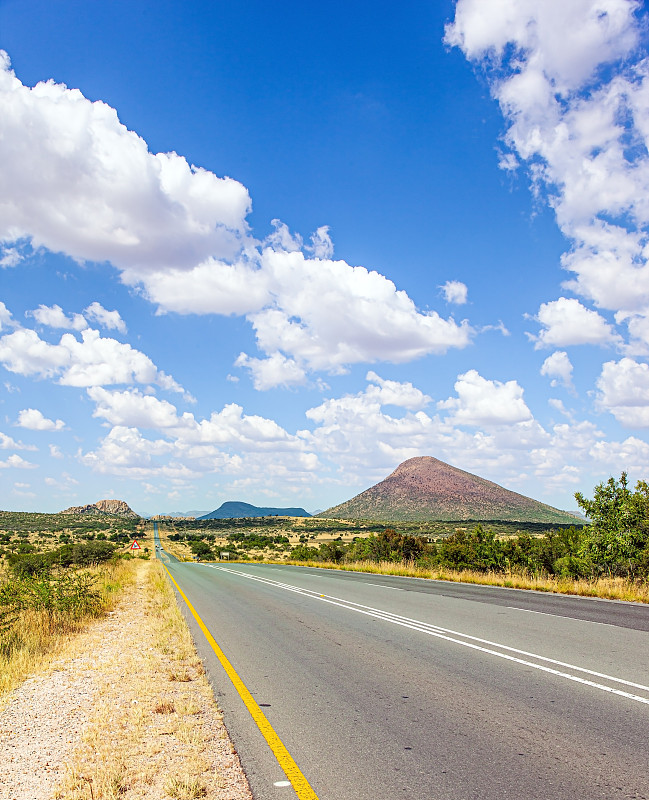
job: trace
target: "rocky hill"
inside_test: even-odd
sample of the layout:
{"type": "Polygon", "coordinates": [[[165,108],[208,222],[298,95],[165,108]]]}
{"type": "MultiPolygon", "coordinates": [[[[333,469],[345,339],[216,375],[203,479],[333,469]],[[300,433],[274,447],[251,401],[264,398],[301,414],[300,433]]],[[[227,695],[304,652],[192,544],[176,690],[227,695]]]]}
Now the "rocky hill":
{"type": "Polygon", "coordinates": [[[247,503],[234,501],[229,501],[223,503],[219,508],[205,515],[197,518],[201,520],[212,519],[227,519],[256,517],[279,516],[304,517],[312,516],[302,508],[282,508],[258,507],[247,503]]]}
{"type": "Polygon", "coordinates": [[[348,501],[321,513],[318,517],[349,519],[369,519],[383,521],[429,521],[494,520],[524,522],[539,522],[563,524],[583,524],[583,519],[504,488],[495,483],[459,469],[432,457],[419,457],[406,460],[387,478],[348,501]]]}
{"type": "Polygon", "coordinates": [[[138,518],[138,516],[124,501],[112,499],[105,499],[92,504],[81,506],[68,508],[61,512],[63,514],[106,514],[131,518],[138,518]]]}

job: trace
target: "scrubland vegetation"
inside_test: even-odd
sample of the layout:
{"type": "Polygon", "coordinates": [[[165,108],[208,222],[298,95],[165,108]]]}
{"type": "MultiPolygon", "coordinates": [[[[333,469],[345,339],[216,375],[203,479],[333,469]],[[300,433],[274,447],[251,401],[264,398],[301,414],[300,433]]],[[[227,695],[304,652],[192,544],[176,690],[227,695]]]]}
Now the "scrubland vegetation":
{"type": "Polygon", "coordinates": [[[127,548],[134,535],[143,533],[140,522],[110,517],[69,516],[0,512],[0,660],[0,695],[14,686],[57,649],[68,635],[80,629],[86,620],[101,614],[112,605],[123,586],[131,581],[132,569],[127,548]]]}
{"type": "MultiPolygon", "coordinates": [[[[290,558],[296,547],[307,547],[310,558],[322,546],[337,542],[343,547],[348,547],[356,540],[378,535],[394,529],[394,524],[365,520],[358,521],[311,518],[268,517],[213,520],[168,520],[159,523],[160,536],[167,548],[180,558],[198,557],[203,560],[218,559],[221,553],[228,553],[229,558],[241,560],[267,558],[290,558]]],[[[478,523],[469,521],[453,522],[398,522],[398,532],[426,543],[452,535],[457,531],[470,531],[478,523]]],[[[537,536],[557,528],[547,523],[519,523],[495,521],[483,524],[498,537],[522,534],[537,536]]],[[[326,546],[321,555],[326,558],[328,551],[326,546]]]]}
{"type": "Polygon", "coordinates": [[[612,478],[595,488],[593,500],[577,493],[576,500],[590,522],[582,526],[500,522],[442,522],[385,524],[368,521],[274,518],[175,522],[165,535],[189,554],[205,560],[215,560],[224,552],[236,560],[270,560],[427,577],[626,599],[649,601],[649,486],[642,480],[631,490],[624,472],[619,480],[612,478]]]}

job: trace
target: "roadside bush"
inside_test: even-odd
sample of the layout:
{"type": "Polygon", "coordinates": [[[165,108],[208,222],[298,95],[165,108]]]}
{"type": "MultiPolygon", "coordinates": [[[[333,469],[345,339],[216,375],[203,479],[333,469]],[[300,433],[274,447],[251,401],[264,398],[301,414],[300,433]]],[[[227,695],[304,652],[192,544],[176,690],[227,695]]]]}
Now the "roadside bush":
{"type": "Polygon", "coordinates": [[[558,577],[567,577],[575,579],[588,577],[592,572],[592,565],[588,562],[573,555],[567,555],[556,560],[553,565],[551,572],[558,577]]]}
{"type": "Polygon", "coordinates": [[[642,552],[641,550],[635,565],[635,573],[638,578],[649,581],[649,546],[648,544],[642,552]]]}
{"type": "Polygon", "coordinates": [[[483,571],[504,571],[507,563],[502,543],[491,530],[485,531],[481,525],[477,525],[472,532],[460,530],[443,540],[437,547],[438,563],[442,566],[450,567],[457,570],[468,569],[483,571]]]}
{"type": "Polygon", "coordinates": [[[295,560],[304,561],[308,561],[319,560],[320,556],[320,552],[318,548],[308,546],[304,544],[299,544],[290,551],[290,558],[295,560]]]}
{"type": "Polygon", "coordinates": [[[106,541],[91,541],[72,544],[67,544],[55,550],[41,553],[13,553],[6,556],[12,574],[17,577],[37,576],[50,573],[53,567],[67,567],[76,566],[85,567],[97,565],[110,559],[115,554],[115,545],[106,541]]]}
{"type": "Polygon", "coordinates": [[[80,543],[73,545],[72,552],[72,563],[79,566],[85,566],[96,565],[108,560],[114,555],[116,547],[113,543],[106,541],[90,541],[85,543],[80,543]]]}
{"type": "MultiPolygon", "coordinates": [[[[559,561],[559,570],[565,569],[564,558],[576,558],[582,547],[587,533],[584,529],[572,527],[548,531],[544,536],[534,539],[533,549],[535,553],[539,568],[549,573],[562,574],[558,572],[556,566],[559,561]]],[[[592,568],[587,559],[579,559],[582,563],[579,574],[573,576],[582,577],[591,572],[592,568]]],[[[576,563],[571,566],[571,569],[578,569],[576,563]]]]}
{"type": "Polygon", "coordinates": [[[511,571],[536,574],[542,569],[538,557],[539,540],[531,536],[527,533],[523,533],[518,536],[502,541],[501,545],[504,557],[506,571],[511,571]]]}
{"type": "Polygon", "coordinates": [[[216,557],[212,549],[208,543],[200,540],[191,540],[189,544],[193,554],[199,558],[214,560],[216,557]]]}
{"type": "Polygon", "coordinates": [[[320,560],[330,561],[334,563],[340,563],[346,554],[346,548],[337,541],[334,541],[330,543],[324,543],[320,545],[320,560]]]}
{"type": "Polygon", "coordinates": [[[22,575],[9,580],[0,586],[0,655],[7,658],[22,641],[20,634],[14,629],[14,624],[22,612],[31,611],[45,613],[48,618],[60,617],[70,620],[76,620],[88,614],[97,612],[101,604],[100,595],[95,589],[95,578],[90,573],[65,571],[57,574],[22,575]]]}
{"type": "Polygon", "coordinates": [[[388,528],[377,535],[373,534],[366,538],[359,538],[354,541],[347,551],[345,560],[352,561],[360,560],[381,561],[415,561],[425,555],[430,549],[422,538],[405,534],[400,534],[393,529],[388,528]]]}
{"type": "Polygon", "coordinates": [[[78,611],[82,613],[94,609],[100,597],[93,589],[95,577],[87,572],[64,571],[55,575],[19,577],[8,581],[0,586],[0,607],[18,610],[26,609],[56,611],[68,613],[78,611]]]}
{"type": "Polygon", "coordinates": [[[6,557],[11,571],[14,576],[23,578],[36,576],[49,573],[52,563],[51,554],[42,553],[30,554],[21,554],[11,553],[6,557]]]}

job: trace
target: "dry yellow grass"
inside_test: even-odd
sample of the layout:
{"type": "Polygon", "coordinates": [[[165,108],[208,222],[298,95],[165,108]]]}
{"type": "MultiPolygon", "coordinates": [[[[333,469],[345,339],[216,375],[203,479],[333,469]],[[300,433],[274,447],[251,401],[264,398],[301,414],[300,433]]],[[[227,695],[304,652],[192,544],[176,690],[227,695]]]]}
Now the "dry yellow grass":
{"type": "Polygon", "coordinates": [[[55,796],[60,800],[101,800],[161,800],[165,797],[181,800],[204,797],[250,800],[249,788],[229,739],[189,631],[175,602],[175,598],[159,562],[141,563],[137,596],[130,598],[130,608],[136,611],[137,623],[118,637],[119,652],[103,666],[105,674],[98,678],[102,687],[81,743],[68,766],[67,775],[55,796]]]}
{"type": "Polygon", "coordinates": [[[378,574],[395,575],[447,581],[498,586],[554,593],[649,603],[649,584],[645,582],[638,582],[623,578],[603,577],[591,580],[580,579],[543,577],[521,574],[513,574],[487,573],[467,570],[455,571],[450,569],[417,567],[413,562],[378,562],[364,561],[347,564],[338,564],[331,562],[309,562],[288,560],[288,564],[378,574]]]}
{"type": "Polygon", "coordinates": [[[0,649],[0,701],[13,688],[23,681],[28,675],[35,675],[47,668],[53,659],[59,657],[72,637],[82,629],[92,617],[102,615],[117,602],[124,587],[133,582],[135,561],[119,561],[84,570],[95,577],[95,589],[99,595],[99,603],[94,612],[79,617],[39,610],[23,610],[10,627],[14,647],[0,649]]]}

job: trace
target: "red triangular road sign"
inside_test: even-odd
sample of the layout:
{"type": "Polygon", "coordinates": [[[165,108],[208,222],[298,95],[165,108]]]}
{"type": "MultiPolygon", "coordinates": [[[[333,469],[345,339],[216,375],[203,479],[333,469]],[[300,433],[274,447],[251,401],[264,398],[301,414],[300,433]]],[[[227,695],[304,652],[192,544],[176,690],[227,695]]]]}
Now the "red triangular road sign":
{"type": "Polygon", "coordinates": [[[132,550],[140,550],[141,548],[137,540],[134,540],[131,545],[130,548],[132,550]]]}

